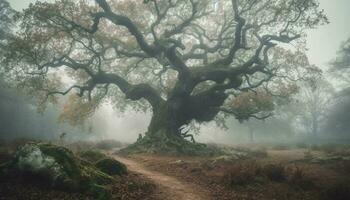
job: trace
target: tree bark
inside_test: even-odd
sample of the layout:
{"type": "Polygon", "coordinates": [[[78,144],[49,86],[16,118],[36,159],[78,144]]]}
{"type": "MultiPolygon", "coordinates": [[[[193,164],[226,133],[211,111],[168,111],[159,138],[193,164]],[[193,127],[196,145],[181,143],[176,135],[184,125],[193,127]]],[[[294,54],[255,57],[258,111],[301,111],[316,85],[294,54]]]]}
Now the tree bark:
{"type": "Polygon", "coordinates": [[[158,107],[153,110],[153,115],[149,126],[146,135],[150,137],[155,139],[161,137],[176,137],[181,138],[181,134],[180,130],[181,126],[182,126],[188,123],[188,121],[184,115],[183,110],[183,104],[184,104],[183,100],[179,100],[175,101],[168,100],[168,101],[163,103],[158,107]]]}
{"type": "Polygon", "coordinates": [[[177,105],[173,103],[166,102],[161,104],[157,109],[153,109],[153,115],[149,126],[147,131],[142,139],[133,144],[129,146],[121,152],[130,153],[152,153],[187,154],[195,154],[197,148],[196,144],[190,142],[185,139],[181,134],[180,127],[186,123],[181,119],[181,109],[176,109],[177,105]]]}
{"type": "Polygon", "coordinates": [[[189,124],[192,120],[203,121],[211,121],[219,111],[218,104],[220,104],[226,99],[226,95],[219,99],[215,98],[203,99],[200,101],[199,96],[174,95],[166,101],[161,102],[158,107],[153,107],[153,115],[147,131],[142,139],[131,145],[122,151],[126,153],[159,153],[182,154],[189,154],[194,155],[211,154],[213,150],[208,149],[204,144],[195,143],[194,140],[190,141],[186,139],[191,134],[182,134],[181,129],[183,126],[189,124]]]}

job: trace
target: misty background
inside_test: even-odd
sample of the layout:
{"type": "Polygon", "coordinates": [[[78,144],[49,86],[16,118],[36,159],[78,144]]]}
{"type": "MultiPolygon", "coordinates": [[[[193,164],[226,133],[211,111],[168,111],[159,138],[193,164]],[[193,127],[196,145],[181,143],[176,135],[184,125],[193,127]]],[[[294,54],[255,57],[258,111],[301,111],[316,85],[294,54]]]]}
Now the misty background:
{"type": "MultiPolygon", "coordinates": [[[[57,122],[60,111],[60,107],[49,106],[43,114],[39,114],[34,104],[30,104],[26,98],[15,92],[4,87],[0,87],[0,138],[11,139],[21,137],[30,137],[46,139],[57,139],[61,133],[66,132],[69,139],[114,139],[130,143],[135,141],[140,133],[144,133],[147,129],[150,119],[150,113],[139,113],[129,110],[124,113],[120,113],[109,105],[102,106],[92,118],[88,120],[84,126],[80,127],[73,127],[67,124],[57,122]]],[[[252,120],[248,122],[240,123],[236,120],[232,118],[227,121],[227,130],[217,127],[214,121],[200,126],[200,134],[195,137],[200,142],[232,144],[230,143],[264,142],[269,142],[273,141],[284,142],[302,140],[305,136],[303,128],[293,124],[286,116],[282,117],[274,117],[265,121],[252,120]]],[[[330,24],[326,25],[314,30],[309,31],[307,39],[308,56],[311,63],[316,65],[326,71],[328,70],[329,64],[335,57],[341,43],[350,37],[350,28],[349,24],[350,14],[348,11],[350,4],[350,0],[320,0],[321,6],[329,18],[330,24]]],[[[342,136],[347,137],[349,132],[349,127],[344,126],[347,122],[350,111],[350,92],[338,100],[342,102],[330,110],[330,120],[326,124],[322,124],[322,134],[324,138],[334,137],[334,130],[342,136]]],[[[9,2],[14,9],[21,10],[27,7],[33,0],[9,0],[9,2]]],[[[330,76],[329,79],[333,84],[337,85],[336,80],[330,76]]],[[[341,88],[335,88],[336,92],[340,92],[341,88]]]]}

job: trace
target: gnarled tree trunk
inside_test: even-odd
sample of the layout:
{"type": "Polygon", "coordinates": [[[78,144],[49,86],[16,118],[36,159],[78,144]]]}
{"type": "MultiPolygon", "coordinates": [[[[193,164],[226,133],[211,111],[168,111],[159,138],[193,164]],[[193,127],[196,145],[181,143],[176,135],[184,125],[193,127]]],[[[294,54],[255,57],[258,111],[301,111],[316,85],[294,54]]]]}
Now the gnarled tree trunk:
{"type": "Polygon", "coordinates": [[[196,154],[202,151],[207,151],[204,144],[195,143],[193,139],[190,135],[187,135],[181,132],[181,128],[185,125],[189,124],[192,120],[196,120],[200,122],[206,121],[210,121],[217,115],[220,106],[227,97],[224,93],[220,94],[216,93],[210,93],[206,92],[204,93],[200,93],[196,95],[172,95],[168,100],[161,103],[156,107],[153,107],[153,115],[149,126],[145,136],[140,140],[126,149],[126,152],[131,152],[174,153],[196,154]],[[193,140],[191,141],[186,139],[187,136],[193,140]]]}

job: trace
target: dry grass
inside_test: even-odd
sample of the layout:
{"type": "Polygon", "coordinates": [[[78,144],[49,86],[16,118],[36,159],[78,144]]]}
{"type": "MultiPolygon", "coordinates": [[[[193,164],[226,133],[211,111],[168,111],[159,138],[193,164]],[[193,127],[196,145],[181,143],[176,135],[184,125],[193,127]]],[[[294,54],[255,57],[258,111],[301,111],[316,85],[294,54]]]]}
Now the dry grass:
{"type": "Polygon", "coordinates": [[[293,187],[304,190],[310,190],[316,187],[315,186],[314,180],[313,180],[309,177],[307,175],[305,172],[305,171],[298,167],[294,167],[296,168],[289,170],[292,171],[289,178],[289,184],[293,187]]]}
{"type": "Polygon", "coordinates": [[[276,144],[278,145],[274,145],[270,148],[273,150],[280,150],[278,151],[283,150],[290,150],[292,147],[290,145],[286,144],[276,144]]]}
{"type": "MultiPolygon", "coordinates": [[[[345,172],[345,167],[350,166],[350,162],[332,162],[324,164],[316,164],[302,161],[305,155],[305,148],[298,149],[282,150],[268,150],[268,157],[237,159],[224,159],[225,162],[213,162],[214,158],[196,157],[189,158],[185,157],[154,156],[144,155],[136,155],[132,157],[141,162],[151,170],[155,170],[187,182],[196,184],[204,188],[212,194],[212,199],[223,200],[229,200],[234,199],[241,200],[245,199],[268,200],[272,199],[281,200],[292,200],[296,199],[313,200],[319,200],[323,199],[328,200],[336,199],[333,191],[340,191],[346,197],[345,190],[334,184],[345,176],[350,174],[345,172]],[[321,191],[328,191],[327,194],[321,191]]],[[[312,155],[316,157],[325,155],[325,153],[318,151],[311,151],[312,155]]],[[[257,148],[255,146],[250,148],[257,148]]]]}
{"type": "Polygon", "coordinates": [[[250,163],[243,164],[239,164],[232,166],[232,168],[227,171],[223,176],[223,181],[227,186],[231,187],[242,186],[246,186],[250,184],[254,184],[259,182],[260,175],[259,177],[259,175],[261,171],[261,167],[254,162],[248,162],[250,163]]]}
{"type": "Polygon", "coordinates": [[[242,162],[241,164],[237,164],[233,165],[230,169],[225,172],[223,176],[223,180],[226,185],[232,187],[239,186],[256,185],[268,182],[268,181],[279,182],[284,182],[287,178],[285,170],[285,167],[280,164],[271,164],[263,165],[259,163],[252,161],[247,162],[242,162]]]}
{"type": "Polygon", "coordinates": [[[334,183],[324,190],[324,193],[323,198],[326,200],[349,200],[350,198],[350,180],[348,179],[340,179],[342,180],[338,180],[334,183]]]}
{"type": "Polygon", "coordinates": [[[349,156],[350,156],[350,147],[349,145],[335,144],[325,144],[321,145],[313,145],[311,146],[311,150],[317,151],[321,151],[331,155],[349,156]]]}
{"type": "Polygon", "coordinates": [[[286,180],[286,176],[285,167],[281,164],[269,164],[262,167],[262,174],[268,178],[268,179],[272,181],[281,182],[286,180]]]}

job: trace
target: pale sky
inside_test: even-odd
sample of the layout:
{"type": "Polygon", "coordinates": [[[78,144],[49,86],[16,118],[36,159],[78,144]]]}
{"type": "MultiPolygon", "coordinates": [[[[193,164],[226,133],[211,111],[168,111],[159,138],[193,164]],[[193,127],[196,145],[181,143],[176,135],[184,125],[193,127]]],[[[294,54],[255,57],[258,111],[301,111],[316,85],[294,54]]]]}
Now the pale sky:
{"type": "Polygon", "coordinates": [[[350,0],[320,0],[321,6],[325,11],[330,21],[330,24],[317,28],[319,29],[309,31],[309,35],[307,40],[308,44],[307,45],[309,49],[308,55],[312,63],[317,65],[321,67],[325,67],[330,60],[334,58],[337,51],[341,43],[350,37],[350,11],[349,13],[350,5],[350,0]]]}
{"type": "MultiPolygon", "coordinates": [[[[321,4],[321,8],[324,9],[331,23],[314,30],[310,30],[307,40],[307,47],[309,48],[308,55],[311,62],[312,63],[324,68],[326,67],[328,62],[334,58],[337,51],[342,41],[345,41],[350,35],[350,0],[319,0],[321,4]]],[[[20,10],[27,7],[30,2],[35,2],[35,0],[8,0],[15,9],[20,10]]]]}

